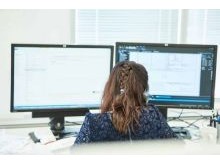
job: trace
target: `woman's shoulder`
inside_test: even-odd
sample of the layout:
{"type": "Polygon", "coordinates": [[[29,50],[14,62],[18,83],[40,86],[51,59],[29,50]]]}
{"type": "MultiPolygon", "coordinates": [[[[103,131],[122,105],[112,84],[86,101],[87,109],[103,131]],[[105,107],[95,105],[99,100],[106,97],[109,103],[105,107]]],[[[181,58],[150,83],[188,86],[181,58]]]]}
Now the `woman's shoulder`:
{"type": "Polygon", "coordinates": [[[158,108],[153,104],[150,104],[150,103],[144,108],[143,109],[143,116],[147,117],[148,118],[162,118],[160,117],[161,115],[158,108]]]}
{"type": "Polygon", "coordinates": [[[106,121],[110,119],[110,113],[107,112],[103,113],[94,113],[88,112],[85,116],[85,120],[92,122],[95,122],[106,121]]]}
{"type": "Polygon", "coordinates": [[[158,111],[158,109],[154,104],[148,103],[147,106],[142,110],[151,111],[158,111]]]}
{"type": "Polygon", "coordinates": [[[91,130],[93,130],[93,132],[94,134],[94,131],[101,132],[103,132],[105,130],[113,129],[113,127],[110,116],[110,113],[92,113],[90,112],[86,114],[85,118],[84,123],[86,123],[91,130]]]}

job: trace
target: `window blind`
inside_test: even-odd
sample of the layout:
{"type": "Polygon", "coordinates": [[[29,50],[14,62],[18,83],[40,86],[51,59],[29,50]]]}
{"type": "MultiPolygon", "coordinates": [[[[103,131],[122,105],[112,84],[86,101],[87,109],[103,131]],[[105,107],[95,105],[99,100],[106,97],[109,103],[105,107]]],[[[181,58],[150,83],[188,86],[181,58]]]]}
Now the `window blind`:
{"type": "MultiPolygon", "coordinates": [[[[200,9],[174,10],[166,10],[152,9],[142,10],[138,9],[126,10],[100,10],[88,9],[90,10],[81,9],[76,11],[75,26],[75,42],[78,44],[114,44],[118,41],[138,42],[161,43],[179,43],[196,44],[211,44],[220,45],[220,9],[200,9]],[[182,10],[184,13],[184,17],[181,17],[182,10]]],[[[216,78],[216,84],[220,84],[220,59],[218,58],[216,78]]],[[[216,85],[215,89],[217,97],[220,97],[220,86],[216,85]]]]}
{"type": "Polygon", "coordinates": [[[178,10],[115,10],[94,10],[76,10],[76,43],[83,44],[113,44],[117,41],[144,42],[156,42],[175,43],[177,42],[178,24],[178,10]]]}
{"type": "Polygon", "coordinates": [[[202,9],[199,9],[195,10],[188,10],[187,30],[187,42],[185,43],[205,44],[211,44],[218,45],[218,49],[217,66],[216,78],[215,93],[215,97],[216,97],[220,98],[220,86],[217,84],[220,84],[220,57],[219,59],[220,51],[220,10],[218,9],[205,9],[207,10],[202,9]]]}
{"type": "Polygon", "coordinates": [[[201,10],[203,9],[199,10],[189,10],[188,13],[187,32],[187,43],[191,43],[210,44],[220,44],[220,10],[215,10],[211,9],[207,10],[201,10]]]}

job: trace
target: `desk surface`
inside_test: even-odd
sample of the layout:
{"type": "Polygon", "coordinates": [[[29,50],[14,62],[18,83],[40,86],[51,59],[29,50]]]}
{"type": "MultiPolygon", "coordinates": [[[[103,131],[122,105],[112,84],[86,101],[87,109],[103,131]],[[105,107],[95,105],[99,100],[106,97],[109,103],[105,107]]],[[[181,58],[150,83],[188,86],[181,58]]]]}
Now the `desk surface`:
{"type": "MultiPolygon", "coordinates": [[[[72,137],[59,140],[47,144],[35,143],[29,138],[28,133],[33,132],[37,130],[43,132],[48,130],[48,127],[30,128],[0,129],[0,145],[4,147],[0,147],[0,154],[64,154],[220,154],[220,144],[216,144],[216,140],[217,132],[216,128],[210,127],[207,126],[209,122],[208,120],[201,120],[196,123],[200,128],[193,127],[189,128],[192,138],[191,140],[184,139],[184,144],[179,142],[167,141],[164,144],[164,140],[158,141],[146,141],[140,142],[128,143],[112,143],[98,144],[86,146],[75,149],[72,146],[75,140],[75,137],[72,137]],[[206,148],[204,151],[204,147],[206,148]]],[[[168,123],[171,126],[182,125],[187,124],[181,121],[173,121],[168,123]]],[[[76,126],[71,126],[77,130],[80,130],[80,125],[76,126]]],[[[194,122],[192,121],[188,120],[188,122],[194,122]]]]}
{"type": "MultiPolygon", "coordinates": [[[[187,122],[180,121],[176,120],[168,122],[170,126],[181,126],[185,127],[187,124],[195,122],[194,124],[200,128],[189,127],[192,138],[191,140],[184,139],[185,144],[180,146],[171,142],[166,144],[163,140],[161,144],[158,140],[156,143],[146,141],[145,143],[138,143],[133,145],[127,144],[126,145],[115,143],[117,145],[100,145],[92,146],[85,150],[81,150],[82,152],[77,153],[82,153],[95,154],[95,153],[102,154],[113,154],[111,153],[120,154],[125,154],[129,152],[135,154],[135,153],[148,154],[161,154],[165,153],[178,154],[220,154],[220,144],[216,144],[217,130],[216,128],[206,126],[209,124],[209,120],[204,120],[190,119],[192,120],[187,119],[187,122]],[[102,151],[112,146],[115,146],[111,149],[115,151],[108,153],[102,151]],[[164,146],[163,149],[162,151],[160,146],[164,146]],[[144,145],[148,145],[145,148],[144,145]],[[164,150],[167,148],[169,150],[164,150]]],[[[75,137],[72,137],[60,140],[44,145],[40,143],[36,144],[29,138],[28,133],[33,132],[37,130],[44,131],[48,128],[44,122],[44,127],[30,128],[13,128],[7,127],[8,129],[4,125],[0,127],[0,145],[0,154],[69,154],[76,153],[71,148],[75,141],[75,137]]],[[[179,116],[180,111],[172,110],[174,111],[168,111],[168,117],[170,112],[173,113],[169,115],[179,116]]],[[[215,108],[220,109],[220,100],[215,100],[215,108]]],[[[191,115],[197,113],[197,111],[193,111],[188,113],[191,115]]],[[[72,126],[77,130],[79,130],[80,126],[72,126]]],[[[211,111],[204,111],[205,113],[210,115],[211,111]]],[[[31,119],[31,123],[33,123],[33,119],[31,119]]],[[[83,116],[79,119],[82,120],[83,116]]],[[[25,119],[21,119],[22,121],[25,119]]],[[[17,123],[14,124],[17,125],[17,123]]]]}

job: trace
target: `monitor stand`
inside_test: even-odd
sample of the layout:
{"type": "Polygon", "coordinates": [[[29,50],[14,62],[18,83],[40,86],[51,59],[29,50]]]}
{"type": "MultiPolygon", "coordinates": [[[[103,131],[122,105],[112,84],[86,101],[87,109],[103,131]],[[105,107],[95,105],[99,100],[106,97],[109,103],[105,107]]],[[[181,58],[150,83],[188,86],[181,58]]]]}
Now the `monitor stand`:
{"type": "Polygon", "coordinates": [[[49,125],[52,132],[58,141],[58,139],[60,139],[71,136],[76,136],[77,134],[77,133],[74,129],[66,128],[65,127],[65,122],[64,117],[50,117],[50,120],[49,125]]]}
{"type": "Polygon", "coordinates": [[[50,117],[50,120],[49,125],[51,130],[55,136],[56,136],[64,131],[65,126],[64,117],[50,117]]]}
{"type": "MultiPolygon", "coordinates": [[[[171,127],[171,128],[175,134],[176,134],[179,139],[191,139],[191,137],[190,132],[186,129],[182,127],[178,127],[179,126],[175,127],[171,127]]],[[[158,106],[159,110],[166,120],[167,120],[167,112],[168,108],[166,107],[159,107],[158,106]]]]}
{"type": "Polygon", "coordinates": [[[83,109],[77,109],[70,111],[61,110],[59,111],[39,112],[32,112],[32,118],[47,117],[51,118],[50,119],[49,125],[52,132],[57,139],[60,139],[65,137],[77,135],[77,132],[70,128],[65,128],[65,122],[64,117],[67,116],[85,116],[85,114],[89,112],[89,109],[85,108],[83,109]]]}
{"type": "Polygon", "coordinates": [[[168,108],[166,107],[159,107],[158,105],[158,108],[159,110],[166,120],[167,120],[167,112],[168,108]]]}

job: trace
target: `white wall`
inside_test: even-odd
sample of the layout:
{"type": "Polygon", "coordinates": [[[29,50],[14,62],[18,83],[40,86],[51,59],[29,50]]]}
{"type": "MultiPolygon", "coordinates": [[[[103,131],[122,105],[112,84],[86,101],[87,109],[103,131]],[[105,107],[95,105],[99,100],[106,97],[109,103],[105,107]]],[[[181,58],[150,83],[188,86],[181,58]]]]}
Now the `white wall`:
{"type": "Polygon", "coordinates": [[[70,44],[72,39],[74,38],[74,32],[72,28],[73,17],[74,11],[68,10],[0,10],[0,121],[2,117],[3,118],[19,118],[23,117],[26,113],[10,113],[10,77],[11,57],[10,59],[11,51],[10,53],[11,43],[30,43],[53,44],[70,44]]]}

